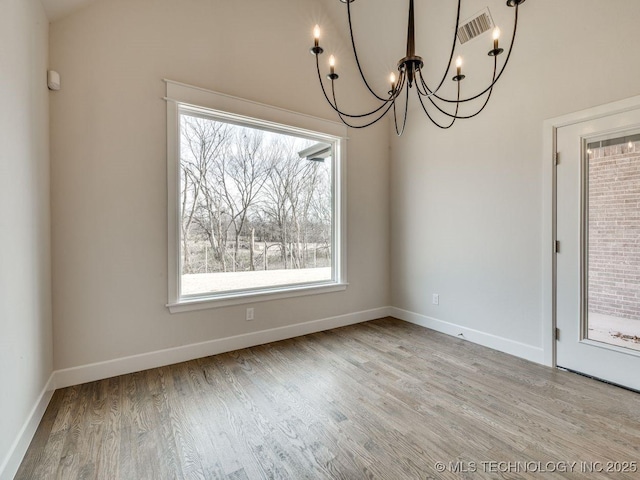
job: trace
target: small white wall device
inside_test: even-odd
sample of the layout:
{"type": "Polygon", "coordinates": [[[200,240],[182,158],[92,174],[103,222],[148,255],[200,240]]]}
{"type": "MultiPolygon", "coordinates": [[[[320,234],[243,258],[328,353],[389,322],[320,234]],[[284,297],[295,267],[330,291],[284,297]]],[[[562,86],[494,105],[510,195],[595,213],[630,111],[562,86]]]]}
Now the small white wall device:
{"type": "Polygon", "coordinates": [[[47,84],[49,89],[53,91],[56,91],[60,90],[60,76],[58,72],[51,70],[50,69],[47,73],[47,84]]]}

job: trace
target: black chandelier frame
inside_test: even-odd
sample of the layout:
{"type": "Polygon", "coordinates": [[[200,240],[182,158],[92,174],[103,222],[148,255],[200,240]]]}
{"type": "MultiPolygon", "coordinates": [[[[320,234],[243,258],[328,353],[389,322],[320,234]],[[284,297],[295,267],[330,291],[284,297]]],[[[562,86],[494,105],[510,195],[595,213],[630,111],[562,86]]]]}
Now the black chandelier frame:
{"type": "Polygon", "coordinates": [[[450,56],[445,71],[436,87],[431,89],[423,77],[424,60],[415,53],[414,0],[410,0],[407,33],[406,55],[398,61],[398,79],[391,75],[391,88],[385,97],[377,94],[366,79],[358,56],[352,24],[351,3],[356,0],[339,0],[346,5],[350,38],[356,65],[360,75],[367,89],[380,105],[371,111],[359,114],[348,113],[339,108],[336,96],[335,84],[339,77],[331,61],[330,73],[326,75],[331,84],[330,93],[325,86],[320,68],[319,57],[325,50],[319,45],[319,32],[315,32],[315,42],[310,51],[315,57],[318,79],[325,98],[342,122],[349,127],[358,129],[367,127],[376,123],[392,110],[396,135],[402,135],[406,127],[410,89],[415,85],[418,99],[425,114],[433,124],[442,129],[451,128],[458,119],[469,119],[477,116],[485,109],[491,97],[495,85],[501,77],[510,59],[516,36],[518,21],[518,8],[526,0],[507,0],[506,6],[514,8],[514,27],[504,64],[498,70],[498,57],[505,52],[498,44],[498,39],[494,37],[493,49],[488,52],[488,56],[493,57],[493,73],[491,83],[480,92],[465,98],[461,98],[461,82],[466,78],[461,72],[461,64],[457,63],[456,75],[450,79],[457,84],[457,94],[455,99],[442,96],[438,93],[445,83],[455,55],[457,34],[460,24],[461,0],[457,2],[456,22],[450,56]],[[459,115],[460,105],[480,98],[487,95],[478,110],[471,114],[459,115]],[[439,123],[428,110],[428,103],[451,121],[447,123],[439,123]],[[400,123],[395,101],[404,96],[404,110],[400,123]],[[455,111],[449,112],[440,104],[455,104],[455,111]]]}

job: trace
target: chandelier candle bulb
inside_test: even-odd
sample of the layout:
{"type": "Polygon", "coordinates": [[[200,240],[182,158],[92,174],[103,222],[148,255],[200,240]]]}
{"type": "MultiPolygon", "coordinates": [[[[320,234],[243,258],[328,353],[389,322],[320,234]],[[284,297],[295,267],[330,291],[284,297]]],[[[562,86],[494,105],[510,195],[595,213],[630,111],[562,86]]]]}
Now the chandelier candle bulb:
{"type": "Polygon", "coordinates": [[[396,78],[394,73],[391,73],[389,78],[390,80],[391,87],[392,91],[396,88],[395,87],[396,78]]]}
{"type": "Polygon", "coordinates": [[[493,31],[493,49],[489,52],[489,56],[494,56],[494,57],[501,54],[504,50],[501,48],[499,48],[499,39],[501,32],[500,30],[497,26],[493,31]]]}
{"type": "Polygon", "coordinates": [[[456,60],[456,76],[455,76],[451,79],[456,82],[459,82],[465,78],[465,77],[466,76],[461,74],[462,61],[462,57],[458,56],[456,60]]]}
{"type": "Polygon", "coordinates": [[[333,81],[339,78],[338,74],[335,73],[335,59],[334,55],[331,55],[329,59],[330,73],[326,77],[333,81]]]}
{"type": "Polygon", "coordinates": [[[314,46],[310,49],[310,53],[315,56],[318,57],[318,55],[322,54],[323,50],[319,45],[320,31],[320,27],[316,24],[313,30],[314,42],[314,46]]]}

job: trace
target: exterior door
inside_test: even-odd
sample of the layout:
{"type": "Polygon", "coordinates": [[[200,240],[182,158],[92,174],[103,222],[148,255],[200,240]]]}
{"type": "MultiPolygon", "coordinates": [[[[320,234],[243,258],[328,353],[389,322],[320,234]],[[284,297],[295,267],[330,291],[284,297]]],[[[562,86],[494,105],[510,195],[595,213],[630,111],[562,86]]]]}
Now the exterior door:
{"type": "Polygon", "coordinates": [[[561,127],[557,129],[556,204],[556,319],[557,330],[556,361],[558,366],[640,391],[640,108],[561,127]]]}

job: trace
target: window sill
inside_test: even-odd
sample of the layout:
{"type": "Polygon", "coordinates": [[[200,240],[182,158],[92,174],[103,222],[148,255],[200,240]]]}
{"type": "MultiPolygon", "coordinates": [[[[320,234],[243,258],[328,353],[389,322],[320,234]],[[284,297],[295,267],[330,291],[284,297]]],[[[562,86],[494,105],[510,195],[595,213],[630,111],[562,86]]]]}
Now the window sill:
{"type": "Polygon", "coordinates": [[[303,296],[330,293],[346,290],[348,283],[333,283],[329,284],[296,286],[251,292],[236,292],[225,294],[220,294],[213,297],[200,297],[192,299],[184,299],[176,303],[171,303],[166,305],[171,314],[224,307],[266,301],[303,296]]]}

